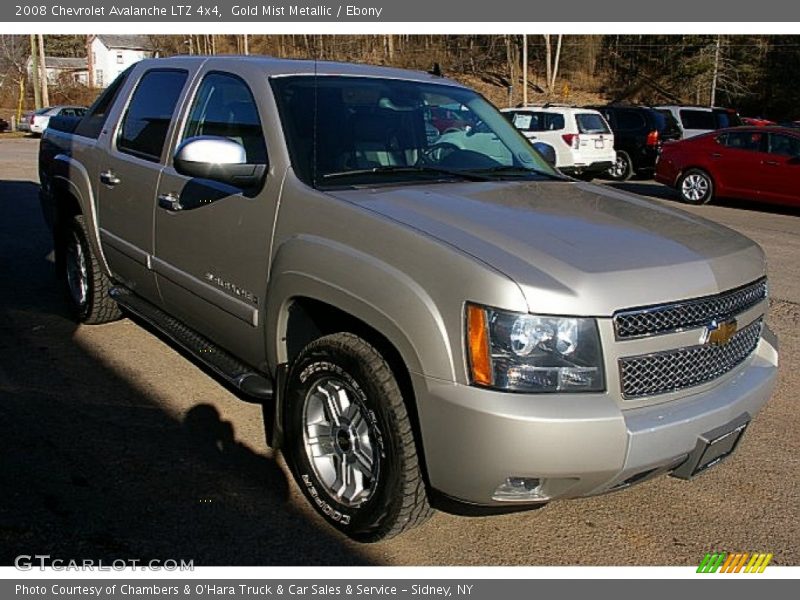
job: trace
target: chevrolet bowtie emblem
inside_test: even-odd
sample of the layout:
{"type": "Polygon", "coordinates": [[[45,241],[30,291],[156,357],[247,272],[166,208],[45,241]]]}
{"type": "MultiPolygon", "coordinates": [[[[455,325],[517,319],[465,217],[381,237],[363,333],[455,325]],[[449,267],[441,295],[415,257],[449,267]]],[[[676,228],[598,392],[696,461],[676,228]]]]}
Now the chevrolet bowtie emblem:
{"type": "Polygon", "coordinates": [[[731,340],[738,330],[738,325],[736,319],[731,319],[721,322],[714,320],[707,326],[702,338],[701,342],[706,345],[717,346],[724,346],[731,340]]]}

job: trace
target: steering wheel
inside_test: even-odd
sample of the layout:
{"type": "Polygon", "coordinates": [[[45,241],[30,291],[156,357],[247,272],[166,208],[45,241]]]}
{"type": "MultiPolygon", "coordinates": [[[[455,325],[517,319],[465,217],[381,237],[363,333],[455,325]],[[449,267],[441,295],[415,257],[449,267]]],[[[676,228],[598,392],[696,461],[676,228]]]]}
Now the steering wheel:
{"type": "Polygon", "coordinates": [[[424,164],[433,164],[441,162],[446,157],[453,153],[462,149],[450,142],[439,142],[430,146],[421,152],[421,157],[420,162],[424,164]]]}

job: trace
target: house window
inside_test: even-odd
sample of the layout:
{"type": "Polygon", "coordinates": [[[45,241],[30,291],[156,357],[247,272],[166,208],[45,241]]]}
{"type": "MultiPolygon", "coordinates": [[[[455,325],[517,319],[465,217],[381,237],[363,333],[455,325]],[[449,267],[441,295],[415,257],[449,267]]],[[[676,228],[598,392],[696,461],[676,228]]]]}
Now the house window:
{"type": "Polygon", "coordinates": [[[96,78],[96,83],[98,87],[102,87],[104,86],[103,75],[103,70],[98,68],[95,72],[96,78]]]}
{"type": "Polygon", "coordinates": [[[117,64],[123,64],[123,55],[121,52],[117,52],[116,56],[116,60],[117,64]]]}
{"type": "Polygon", "coordinates": [[[92,51],[92,64],[97,64],[97,59],[96,52],[94,51],[92,51]]]}

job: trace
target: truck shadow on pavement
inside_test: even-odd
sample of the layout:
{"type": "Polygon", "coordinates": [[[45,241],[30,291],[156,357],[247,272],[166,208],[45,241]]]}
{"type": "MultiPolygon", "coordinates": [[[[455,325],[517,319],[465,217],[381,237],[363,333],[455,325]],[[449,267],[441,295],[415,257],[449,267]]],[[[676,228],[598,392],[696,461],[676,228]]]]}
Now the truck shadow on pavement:
{"type": "Polygon", "coordinates": [[[0,286],[0,538],[0,565],[12,565],[18,555],[45,555],[63,561],[91,559],[108,565],[112,560],[181,560],[199,565],[362,565],[370,563],[356,547],[293,507],[289,500],[289,482],[276,461],[238,441],[234,424],[223,419],[218,409],[202,399],[182,415],[171,414],[155,391],[136,386],[115,357],[96,356],[86,344],[75,343],[76,325],[70,319],[53,273],[52,244],[38,205],[38,186],[31,181],[0,181],[0,286]]]}

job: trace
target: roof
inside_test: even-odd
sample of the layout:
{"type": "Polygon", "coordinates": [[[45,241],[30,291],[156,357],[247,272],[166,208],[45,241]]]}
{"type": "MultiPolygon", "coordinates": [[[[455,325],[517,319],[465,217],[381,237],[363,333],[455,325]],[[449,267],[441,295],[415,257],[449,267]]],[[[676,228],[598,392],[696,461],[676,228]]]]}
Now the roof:
{"type": "MultiPolygon", "coordinates": [[[[58,70],[87,70],[88,68],[87,57],[81,57],[76,58],[72,57],[64,57],[46,56],[45,61],[46,68],[58,70]]],[[[32,63],[32,58],[29,57],[28,64],[32,63]]]]}
{"type": "Polygon", "coordinates": [[[112,49],[149,50],[153,50],[153,46],[150,39],[147,35],[96,35],[96,38],[100,40],[107,48],[112,49]]]}
{"type": "Polygon", "coordinates": [[[410,80],[429,83],[436,83],[464,88],[465,86],[455,81],[425,72],[364,64],[324,61],[286,59],[255,55],[230,55],[196,56],[179,55],[166,58],[147,59],[138,63],[151,66],[154,64],[165,65],[172,63],[187,65],[207,62],[214,67],[222,69],[233,69],[237,66],[255,67],[268,76],[276,77],[283,76],[299,75],[380,77],[390,79],[410,80]]]}

